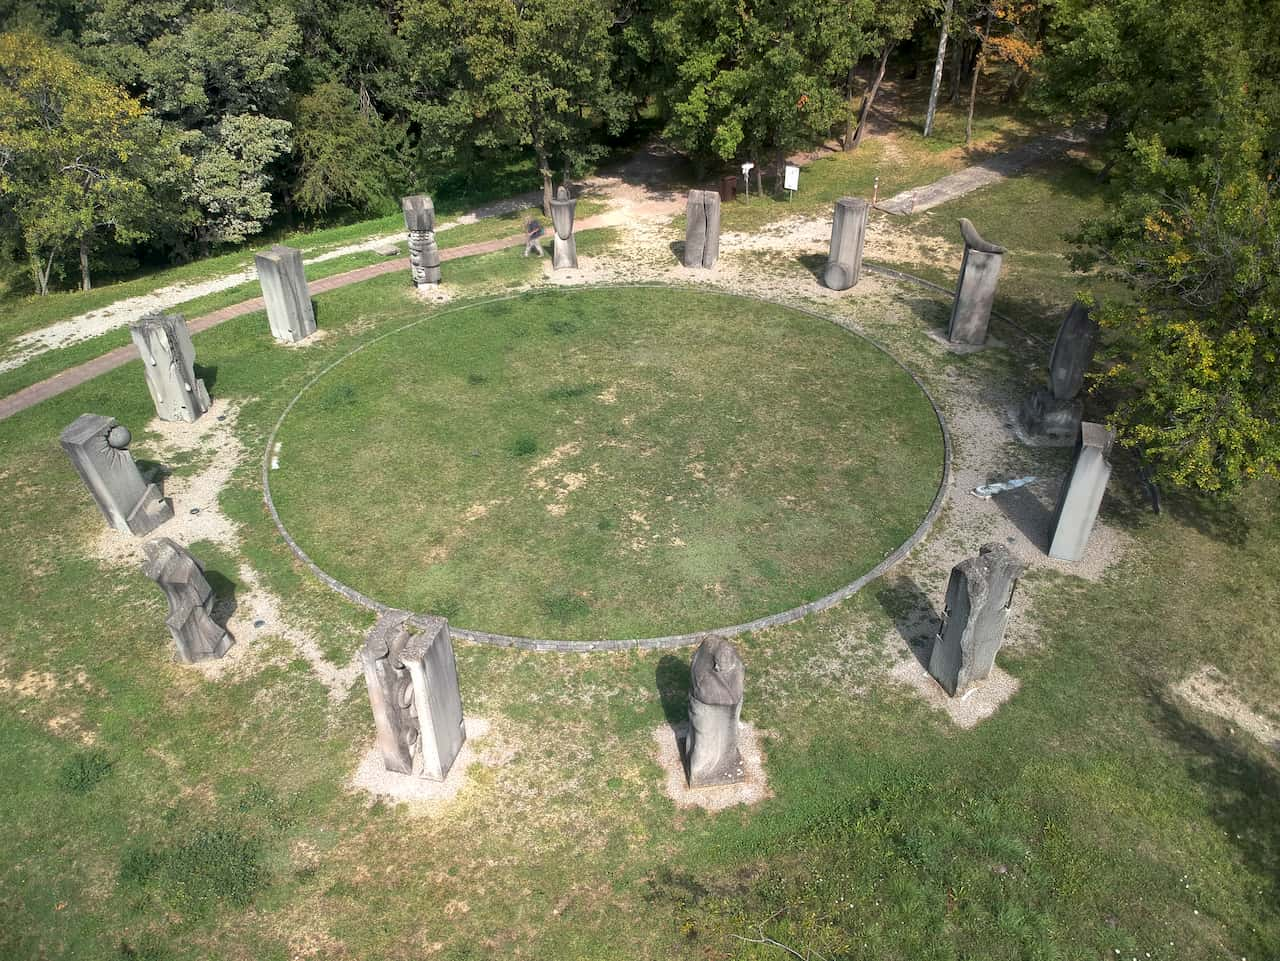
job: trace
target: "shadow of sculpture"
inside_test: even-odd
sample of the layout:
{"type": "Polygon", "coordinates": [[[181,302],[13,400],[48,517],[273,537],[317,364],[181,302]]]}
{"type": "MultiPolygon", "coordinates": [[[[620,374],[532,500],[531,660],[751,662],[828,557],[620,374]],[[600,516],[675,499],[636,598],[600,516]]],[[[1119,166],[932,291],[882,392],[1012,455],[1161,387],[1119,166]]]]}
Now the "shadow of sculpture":
{"type": "Polygon", "coordinates": [[[660,658],[655,670],[655,683],[666,722],[672,729],[673,733],[683,733],[683,727],[688,719],[688,703],[691,675],[688,661],[671,654],[666,654],[660,658]]]}
{"type": "Polygon", "coordinates": [[[893,621],[896,631],[922,668],[927,669],[934,641],[941,624],[941,616],[934,606],[932,599],[912,578],[903,576],[883,583],[876,593],[876,599],[888,617],[893,621]]]}
{"type": "Polygon", "coordinates": [[[1051,538],[1054,506],[1062,481],[1060,476],[1054,475],[1031,486],[1023,487],[997,494],[993,498],[997,506],[1005,516],[1037,550],[1047,553],[1051,538]]]}
{"type": "Polygon", "coordinates": [[[204,572],[207,580],[214,593],[214,604],[210,615],[216,624],[225,629],[238,608],[237,593],[237,585],[233,580],[214,570],[206,568],[204,572]]]}

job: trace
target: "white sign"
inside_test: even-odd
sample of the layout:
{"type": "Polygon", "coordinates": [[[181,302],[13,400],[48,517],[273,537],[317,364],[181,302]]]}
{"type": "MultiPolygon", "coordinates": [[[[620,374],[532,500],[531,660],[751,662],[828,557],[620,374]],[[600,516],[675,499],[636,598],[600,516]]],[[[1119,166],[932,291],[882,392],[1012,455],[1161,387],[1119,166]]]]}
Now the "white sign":
{"type": "Polygon", "coordinates": [[[800,169],[798,166],[790,165],[786,165],[784,169],[784,188],[791,191],[798,191],[798,184],[800,169]]]}

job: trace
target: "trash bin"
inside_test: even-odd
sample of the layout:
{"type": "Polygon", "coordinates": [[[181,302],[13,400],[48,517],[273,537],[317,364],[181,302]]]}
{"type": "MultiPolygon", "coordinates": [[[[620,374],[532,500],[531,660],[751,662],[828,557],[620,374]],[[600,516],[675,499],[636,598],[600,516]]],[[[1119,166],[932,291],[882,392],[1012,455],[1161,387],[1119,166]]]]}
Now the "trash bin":
{"type": "Polygon", "coordinates": [[[734,175],[726,175],[721,178],[719,191],[721,202],[735,201],[737,192],[737,177],[734,175]]]}

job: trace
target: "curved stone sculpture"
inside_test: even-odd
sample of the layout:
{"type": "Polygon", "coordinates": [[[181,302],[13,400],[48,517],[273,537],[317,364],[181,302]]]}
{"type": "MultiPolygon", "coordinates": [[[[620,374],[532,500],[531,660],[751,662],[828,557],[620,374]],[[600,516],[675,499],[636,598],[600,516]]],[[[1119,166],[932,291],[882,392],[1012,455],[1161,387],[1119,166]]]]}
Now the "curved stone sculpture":
{"type": "Polygon", "coordinates": [[[212,616],[214,596],[201,564],[184,548],[169,538],[160,537],[143,544],[145,559],[142,570],[164,591],[169,607],[166,623],[176,644],[178,660],[190,663],[222,657],[233,643],[227,630],[215,622],[212,616]]]}
{"type": "Polygon", "coordinates": [[[128,449],[131,433],[113,418],[92,414],[83,414],[61,433],[60,443],[110,525],[117,530],[140,536],[148,533],[173,517],[172,503],[162,496],[157,486],[146,482],[128,449]]]}
{"type": "Polygon", "coordinates": [[[830,289],[842,291],[853,287],[859,281],[869,204],[863,199],[846,197],[838,200],[835,205],[829,257],[823,276],[823,283],[830,289]]]}
{"type": "Polygon", "coordinates": [[[685,268],[712,268],[718,257],[721,214],[719,193],[712,191],[694,189],[689,192],[686,208],[686,239],[682,261],[685,268]]]}
{"type": "Polygon", "coordinates": [[[691,666],[692,679],[689,708],[690,729],[686,742],[685,756],[690,787],[730,784],[744,780],[745,774],[738,746],[738,728],[743,697],[745,667],[734,645],[725,638],[710,635],[700,643],[693,656],[691,666]]]}
{"type": "Polygon", "coordinates": [[[948,326],[947,339],[953,343],[969,345],[981,345],[985,343],[991,310],[1005,248],[984,240],[969,220],[961,217],[960,227],[965,246],[955,298],[948,326]]]}
{"type": "Polygon", "coordinates": [[[554,231],[552,269],[576,268],[578,264],[576,249],[576,239],[573,233],[576,204],[576,200],[571,198],[566,187],[562,185],[558,190],[557,195],[551,202],[554,231]]]}
{"type": "Polygon", "coordinates": [[[1017,580],[1025,568],[1024,564],[1012,556],[1003,544],[990,543],[981,547],[977,557],[964,560],[953,568],[948,585],[941,627],[935,639],[928,666],[929,673],[953,697],[989,675],[1002,642],[1017,580]]]}
{"type": "Polygon", "coordinates": [[[425,195],[416,195],[402,198],[402,208],[406,225],[413,283],[419,288],[437,285],[441,282],[440,255],[436,245],[434,207],[431,198],[425,195]]]}
{"type": "Polygon", "coordinates": [[[1049,553],[1051,557],[1069,561],[1078,561],[1083,557],[1089,537],[1096,520],[1111,470],[1108,457],[1116,435],[1102,424],[1082,422],[1072,467],[1062,485],[1053,520],[1053,530],[1049,553]]]}
{"type": "Polygon", "coordinates": [[[275,339],[284,343],[295,343],[311,335],[316,329],[314,310],[306,280],[301,250],[277,243],[267,250],[255,254],[255,262],[271,331],[275,339]]]}
{"type": "Polygon", "coordinates": [[[194,374],[194,348],[185,320],[177,315],[154,312],[143,316],[139,322],[130,325],[130,333],[143,361],[146,380],[158,415],[162,420],[194,422],[209,409],[211,401],[204,383],[194,374]]]}
{"type": "Polygon", "coordinates": [[[1019,412],[1019,425],[1027,436],[1044,438],[1050,441],[1070,444],[1079,433],[1083,412],[1083,402],[1077,398],[1083,387],[1085,375],[1092,362],[1099,335],[1098,325],[1091,317],[1088,307],[1076,301],[1060,326],[1050,355],[1048,387],[1038,387],[1024,402],[1019,412]]]}

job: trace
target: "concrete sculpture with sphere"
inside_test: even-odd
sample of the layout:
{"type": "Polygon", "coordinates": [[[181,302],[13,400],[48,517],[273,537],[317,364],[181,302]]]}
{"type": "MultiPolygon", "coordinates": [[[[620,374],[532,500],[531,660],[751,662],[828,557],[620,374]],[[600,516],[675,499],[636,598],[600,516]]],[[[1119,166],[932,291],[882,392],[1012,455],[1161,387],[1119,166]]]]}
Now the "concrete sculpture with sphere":
{"type": "Polygon", "coordinates": [[[113,418],[85,413],[63,431],[60,437],[61,446],[82,478],[107,521],[115,530],[139,536],[146,534],[174,516],[171,502],[163,497],[157,485],[147,483],[128,449],[132,439],[130,431],[113,418]]]}

